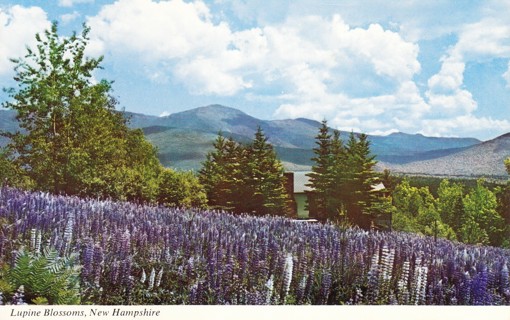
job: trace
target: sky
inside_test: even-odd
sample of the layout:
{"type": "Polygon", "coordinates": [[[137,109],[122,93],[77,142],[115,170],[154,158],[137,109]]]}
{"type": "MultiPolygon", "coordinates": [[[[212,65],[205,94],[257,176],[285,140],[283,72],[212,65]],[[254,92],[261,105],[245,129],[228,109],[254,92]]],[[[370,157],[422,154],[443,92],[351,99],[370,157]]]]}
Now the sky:
{"type": "MultiPolygon", "coordinates": [[[[61,36],[81,31],[84,22],[92,28],[87,53],[92,57],[104,56],[102,67],[93,77],[114,81],[113,94],[127,111],[162,116],[210,104],[220,104],[239,109],[254,117],[267,120],[295,118],[326,119],[330,126],[343,130],[383,135],[395,132],[418,133],[428,136],[474,137],[486,141],[510,131],[510,1],[472,0],[458,1],[442,0],[420,1],[324,0],[262,1],[258,0],[168,1],[142,0],[38,0],[30,1],[0,0],[0,87],[13,87],[13,65],[8,59],[22,57],[26,52],[26,47],[35,44],[35,34],[49,28],[52,21],[58,21],[61,36]]],[[[9,98],[2,91],[0,102],[9,98]]]]}

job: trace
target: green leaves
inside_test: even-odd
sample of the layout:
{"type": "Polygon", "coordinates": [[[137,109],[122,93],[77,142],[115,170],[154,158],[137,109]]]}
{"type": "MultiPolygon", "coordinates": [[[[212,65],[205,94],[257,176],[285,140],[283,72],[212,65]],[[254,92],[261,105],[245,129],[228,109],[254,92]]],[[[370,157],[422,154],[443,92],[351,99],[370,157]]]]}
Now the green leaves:
{"type": "Polygon", "coordinates": [[[51,29],[36,35],[37,48],[28,51],[24,58],[14,59],[17,87],[6,90],[12,99],[2,105],[17,112],[17,117],[21,131],[10,135],[9,150],[17,156],[8,158],[20,172],[34,182],[36,189],[57,193],[149,202],[155,201],[160,167],[155,148],[147,142],[140,130],[130,130],[122,113],[116,111],[117,100],[111,96],[111,82],[104,80],[96,81],[92,75],[99,68],[103,57],[95,58],[88,57],[85,53],[89,40],[88,36],[90,29],[85,25],[80,35],[74,34],[69,37],[59,37],[57,23],[53,23],[51,29]]]}
{"type": "Polygon", "coordinates": [[[77,253],[61,258],[55,250],[46,248],[41,255],[28,252],[22,249],[17,254],[14,266],[6,272],[6,279],[14,289],[24,285],[26,301],[42,303],[45,301],[50,304],[79,304],[80,300],[79,271],[81,267],[75,263],[78,259],[77,253]]]}
{"type": "Polygon", "coordinates": [[[189,171],[181,172],[166,168],[160,173],[157,201],[158,203],[169,207],[194,208],[206,208],[207,197],[204,189],[193,172],[189,171]]]}

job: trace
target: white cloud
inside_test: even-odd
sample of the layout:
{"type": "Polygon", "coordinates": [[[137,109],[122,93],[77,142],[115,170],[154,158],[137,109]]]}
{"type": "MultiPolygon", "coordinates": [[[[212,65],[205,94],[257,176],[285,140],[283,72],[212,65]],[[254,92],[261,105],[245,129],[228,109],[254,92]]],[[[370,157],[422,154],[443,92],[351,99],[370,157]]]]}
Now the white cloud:
{"type": "MultiPolygon", "coordinates": [[[[443,57],[440,71],[428,80],[428,89],[426,93],[427,101],[434,113],[446,119],[440,120],[428,120],[427,127],[423,132],[427,133],[441,134],[461,130],[464,126],[473,132],[479,130],[484,130],[496,127],[501,129],[505,128],[507,122],[488,118],[477,118],[472,114],[478,109],[478,105],[473,96],[464,86],[464,75],[466,64],[471,62],[475,63],[497,58],[510,58],[510,27],[506,17],[502,19],[492,18],[484,18],[477,22],[464,25],[459,32],[457,43],[448,50],[447,54],[443,57]]],[[[510,71],[502,75],[506,80],[510,82],[510,71]]]]}
{"type": "Polygon", "coordinates": [[[58,3],[59,6],[66,7],[71,7],[75,5],[75,4],[86,3],[92,3],[95,1],[93,0],[59,0],[58,3]]]}
{"type": "Polygon", "coordinates": [[[423,120],[422,123],[423,129],[419,132],[428,136],[468,136],[492,131],[497,132],[506,132],[510,131],[510,121],[493,119],[489,117],[475,117],[472,113],[451,118],[427,120],[423,120]]]}
{"type": "Polygon", "coordinates": [[[35,42],[35,34],[41,32],[50,27],[50,23],[45,12],[40,7],[30,7],[28,8],[16,5],[6,9],[0,8],[0,75],[8,73],[13,70],[13,64],[8,60],[11,58],[23,57],[26,53],[26,46],[32,46],[35,42]]]}
{"type": "Polygon", "coordinates": [[[75,11],[74,12],[66,14],[61,15],[60,17],[61,21],[65,24],[67,24],[75,20],[81,16],[81,15],[79,12],[75,11]]]}
{"type": "Polygon", "coordinates": [[[395,129],[391,129],[383,131],[381,130],[377,130],[369,132],[367,133],[371,135],[385,136],[389,135],[393,133],[399,132],[399,130],[395,129]]]}
{"type": "Polygon", "coordinates": [[[337,15],[330,19],[313,16],[292,17],[281,23],[258,28],[234,31],[225,22],[215,23],[208,6],[201,2],[185,3],[179,0],[160,2],[145,0],[121,1],[104,7],[98,15],[89,19],[88,23],[92,27],[93,47],[97,51],[111,50],[119,55],[131,53],[142,56],[144,64],[158,65],[165,60],[173,76],[186,85],[193,93],[227,95],[232,95],[246,89],[263,87],[276,83],[287,88],[294,100],[315,102],[332,90],[331,85],[341,86],[343,81],[348,81],[345,71],[359,66],[378,76],[386,78],[396,83],[408,80],[421,69],[417,59],[418,47],[401,39],[397,33],[388,31],[377,25],[372,25],[366,29],[352,29],[337,15]]]}
{"type": "MultiPolygon", "coordinates": [[[[478,105],[473,96],[464,85],[464,73],[468,63],[496,57],[510,57],[510,30],[504,14],[490,18],[480,18],[481,13],[474,7],[469,8],[473,23],[463,24],[464,18],[457,10],[435,15],[439,8],[457,8],[446,1],[438,1],[433,4],[423,3],[408,7],[400,4],[383,4],[394,9],[395,16],[391,23],[376,23],[383,18],[354,17],[356,10],[338,15],[331,10],[324,14],[324,7],[317,11],[317,5],[305,0],[297,1],[306,4],[311,10],[304,12],[299,5],[280,4],[271,6],[275,10],[255,10],[253,19],[247,26],[258,22],[258,27],[233,26],[225,22],[223,13],[201,1],[189,2],[181,1],[120,0],[104,6],[96,16],[89,18],[88,23],[92,28],[92,41],[88,50],[96,54],[111,54],[116,61],[125,60],[151,81],[161,84],[180,82],[193,94],[224,96],[244,95],[246,99],[276,105],[275,117],[306,117],[318,120],[329,119],[330,124],[338,128],[384,133],[421,130],[425,134],[436,135],[441,134],[452,135],[463,130],[463,125],[473,126],[465,131],[476,131],[477,125],[484,128],[492,126],[503,128],[507,125],[506,121],[474,117],[478,105]],[[425,88],[418,88],[415,79],[421,70],[418,43],[409,41],[453,33],[458,36],[458,42],[444,52],[439,71],[430,77],[425,88]],[[427,16],[419,16],[416,22],[409,18],[409,12],[418,13],[422,9],[427,16]],[[452,15],[449,25],[439,25],[445,15],[452,15]],[[358,21],[351,25],[346,21],[358,21]],[[365,21],[377,21],[370,24],[365,21]]],[[[250,0],[230,6],[242,17],[253,9],[254,2],[250,0]]],[[[502,75],[510,85],[510,63],[509,70],[502,75]]],[[[374,6],[368,15],[380,17],[374,6]]]]}
{"type": "Polygon", "coordinates": [[[460,57],[451,56],[444,59],[439,73],[431,77],[428,81],[428,86],[432,92],[449,92],[454,91],[461,87],[463,83],[463,76],[465,68],[465,64],[460,57]]]}
{"type": "Polygon", "coordinates": [[[453,50],[455,54],[462,55],[467,60],[479,60],[484,58],[501,57],[510,57],[510,26],[508,23],[508,17],[503,20],[492,18],[485,18],[478,22],[466,25],[460,33],[458,42],[453,50]]]}

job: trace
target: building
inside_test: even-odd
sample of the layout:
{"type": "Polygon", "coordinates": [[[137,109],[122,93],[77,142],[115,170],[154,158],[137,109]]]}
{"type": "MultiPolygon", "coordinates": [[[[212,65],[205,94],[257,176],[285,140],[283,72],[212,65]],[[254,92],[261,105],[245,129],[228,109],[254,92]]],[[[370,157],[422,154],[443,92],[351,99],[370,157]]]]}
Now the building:
{"type": "MultiPolygon", "coordinates": [[[[308,186],[310,179],[307,175],[311,171],[298,171],[296,172],[285,172],[285,177],[287,178],[286,185],[287,192],[290,196],[292,200],[292,205],[293,215],[299,219],[306,219],[315,218],[314,209],[313,189],[308,186]]],[[[391,215],[385,215],[381,217],[372,217],[370,221],[366,221],[367,225],[382,229],[391,229],[391,215]]],[[[379,183],[372,186],[372,191],[380,192],[382,196],[389,196],[385,191],[384,193],[385,187],[383,183],[379,183]]]]}
{"type": "Polygon", "coordinates": [[[309,208],[308,203],[309,192],[314,190],[307,185],[309,182],[308,171],[299,171],[297,172],[286,172],[285,175],[287,179],[287,192],[291,197],[293,204],[294,216],[296,216],[300,219],[306,219],[311,217],[309,208]]]}

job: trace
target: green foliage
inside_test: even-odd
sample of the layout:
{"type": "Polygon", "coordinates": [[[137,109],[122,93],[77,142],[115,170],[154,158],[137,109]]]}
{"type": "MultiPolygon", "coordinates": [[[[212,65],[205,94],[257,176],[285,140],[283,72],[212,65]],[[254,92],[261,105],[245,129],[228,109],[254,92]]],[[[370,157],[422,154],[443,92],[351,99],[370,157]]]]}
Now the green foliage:
{"type": "Polygon", "coordinates": [[[484,180],[478,180],[473,188],[465,195],[466,186],[458,182],[453,183],[446,179],[440,182],[437,192],[437,199],[429,192],[428,188],[411,186],[408,180],[404,179],[395,189],[393,193],[393,203],[397,211],[393,216],[393,226],[395,230],[417,232],[422,234],[456,240],[472,244],[489,244],[495,246],[507,245],[508,241],[509,229],[504,217],[504,213],[507,207],[507,196],[504,189],[496,188],[492,191],[486,186],[484,180]]]}
{"type": "Polygon", "coordinates": [[[0,185],[7,184],[16,187],[26,189],[31,189],[33,186],[33,182],[25,175],[23,173],[20,167],[13,161],[12,156],[9,156],[8,150],[0,149],[0,185]]]}
{"type": "Polygon", "coordinates": [[[226,139],[220,132],[213,144],[214,150],[208,153],[199,173],[199,180],[204,186],[207,195],[209,208],[218,209],[222,209],[229,210],[233,209],[233,193],[236,188],[235,183],[235,179],[238,155],[238,145],[231,139],[226,139]]]}
{"type": "Polygon", "coordinates": [[[312,193],[313,200],[309,204],[310,210],[315,213],[314,217],[320,220],[338,220],[347,218],[351,224],[368,227],[369,221],[380,215],[383,209],[385,214],[391,214],[392,207],[384,204],[385,200],[379,193],[373,191],[373,186],[380,181],[374,169],[376,163],[375,156],[371,154],[369,137],[364,134],[356,135],[351,133],[345,146],[341,140],[339,131],[334,131],[330,134],[326,119],[324,120],[316,137],[316,146],[313,150],[315,155],[311,160],[315,162],[309,175],[310,181],[308,185],[313,189],[312,193]]]}
{"type": "Polygon", "coordinates": [[[462,230],[462,240],[468,243],[475,243],[496,245],[500,245],[503,241],[502,236],[504,229],[504,220],[497,211],[498,205],[496,195],[483,185],[483,180],[478,180],[477,187],[464,197],[464,207],[465,213],[462,230]]]}
{"type": "Polygon", "coordinates": [[[326,220],[326,219],[336,215],[336,208],[331,208],[330,199],[333,199],[333,194],[334,172],[331,135],[326,120],[323,120],[317,136],[315,137],[317,146],[313,150],[315,155],[311,160],[315,162],[312,168],[312,172],[308,174],[309,178],[309,185],[313,190],[313,196],[314,200],[312,209],[310,210],[316,212],[314,217],[320,220],[326,220]]]}
{"type": "Polygon", "coordinates": [[[437,207],[442,220],[452,228],[457,233],[460,229],[462,224],[462,220],[464,216],[464,206],[463,201],[464,193],[462,185],[459,183],[452,183],[447,179],[442,180],[438,189],[437,207]]]}
{"type": "Polygon", "coordinates": [[[77,253],[64,257],[60,257],[55,249],[45,249],[42,254],[31,253],[21,249],[17,254],[15,261],[14,267],[10,268],[5,271],[5,277],[11,288],[15,288],[24,287],[25,301],[38,304],[80,304],[80,286],[79,271],[80,267],[75,263],[78,259],[77,253]]]}
{"type": "MultiPolygon", "coordinates": [[[[396,209],[396,213],[393,217],[393,228],[397,230],[418,233],[425,235],[449,239],[453,240],[457,238],[456,232],[448,224],[444,222],[439,208],[445,210],[446,206],[437,204],[436,200],[430,192],[428,188],[424,187],[417,188],[410,185],[409,180],[405,179],[396,186],[393,195],[393,203],[396,209]]],[[[444,186],[449,185],[445,183],[444,186]]]]}
{"type": "Polygon", "coordinates": [[[285,181],[283,165],[277,158],[272,145],[267,142],[267,138],[259,126],[253,141],[246,149],[246,166],[243,171],[245,175],[244,179],[246,188],[250,191],[251,194],[246,194],[246,197],[242,198],[245,204],[249,204],[246,208],[245,212],[254,212],[260,215],[290,215],[289,198],[285,188],[285,181]]]}
{"type": "Polygon", "coordinates": [[[205,208],[207,203],[207,197],[204,188],[200,183],[198,179],[192,171],[176,171],[164,168],[160,174],[157,201],[160,204],[171,207],[198,208],[205,208]]]}
{"type": "Polygon", "coordinates": [[[274,215],[286,215],[290,214],[289,198],[285,189],[285,178],[282,164],[277,158],[273,147],[268,143],[263,131],[259,127],[251,144],[244,146],[237,143],[231,138],[227,139],[220,133],[214,143],[214,150],[208,153],[199,174],[199,178],[207,193],[208,203],[211,208],[229,210],[239,213],[251,213],[259,215],[269,214],[274,215]]]}
{"type": "Polygon", "coordinates": [[[104,80],[96,82],[93,77],[93,72],[101,67],[102,57],[96,59],[87,57],[85,51],[89,40],[88,36],[90,29],[85,26],[80,36],[75,33],[69,37],[59,37],[57,24],[53,23],[51,29],[36,35],[37,45],[35,50],[27,49],[28,53],[22,58],[13,60],[17,87],[6,90],[12,100],[3,103],[3,107],[15,110],[21,131],[5,134],[10,140],[9,151],[17,156],[9,158],[14,162],[14,167],[33,182],[36,189],[58,193],[141,201],[151,201],[155,199],[159,166],[154,147],[147,142],[140,130],[130,130],[123,115],[115,110],[117,102],[111,95],[111,82],[104,80]]]}

